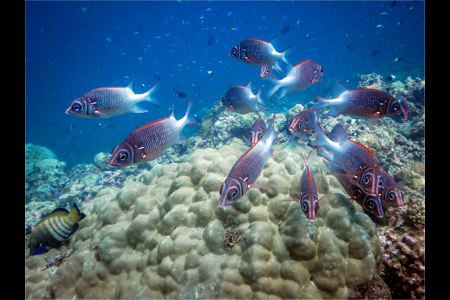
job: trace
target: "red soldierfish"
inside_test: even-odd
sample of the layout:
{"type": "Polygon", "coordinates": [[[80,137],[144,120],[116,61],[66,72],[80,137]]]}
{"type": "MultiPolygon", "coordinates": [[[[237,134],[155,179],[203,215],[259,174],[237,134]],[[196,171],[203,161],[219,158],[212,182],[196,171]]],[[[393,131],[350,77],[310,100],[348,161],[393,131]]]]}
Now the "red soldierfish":
{"type": "Polygon", "coordinates": [[[331,108],[329,112],[323,116],[349,115],[354,117],[367,119],[371,124],[377,124],[378,118],[403,113],[404,119],[407,119],[409,110],[405,100],[399,93],[396,99],[384,91],[373,89],[361,89],[347,90],[341,83],[337,82],[337,85],[341,91],[339,97],[332,99],[327,99],[317,96],[319,103],[310,108],[313,110],[317,110],[325,108],[331,108]]]}
{"type": "Polygon", "coordinates": [[[247,143],[253,145],[257,143],[257,142],[261,140],[264,134],[267,130],[267,127],[271,127],[273,124],[273,118],[268,121],[267,126],[263,119],[260,116],[255,122],[252,127],[250,134],[250,139],[246,138],[245,138],[247,143]]]}
{"type": "Polygon", "coordinates": [[[403,207],[403,194],[400,188],[401,182],[398,185],[395,181],[387,172],[380,168],[380,170],[382,181],[382,185],[379,190],[380,190],[381,198],[382,201],[389,206],[394,207],[403,207]]]}
{"type": "Polygon", "coordinates": [[[319,208],[319,202],[316,185],[314,179],[314,178],[309,166],[309,162],[311,155],[312,151],[308,153],[308,158],[305,160],[301,154],[305,167],[301,179],[300,184],[301,182],[301,187],[300,202],[302,210],[305,215],[310,221],[314,221],[316,217],[317,212],[319,208]]]}
{"type": "Polygon", "coordinates": [[[266,80],[269,75],[271,75],[272,67],[268,65],[265,65],[260,67],[260,77],[264,80],[266,80]]]}
{"type": "Polygon", "coordinates": [[[285,56],[287,50],[292,46],[290,46],[285,50],[281,53],[277,52],[271,43],[276,36],[269,42],[260,39],[252,38],[247,39],[232,48],[232,49],[228,54],[232,57],[249,64],[257,66],[269,65],[281,71],[283,71],[278,64],[278,60],[281,60],[288,64],[288,62],[285,56]]]}
{"type": "Polygon", "coordinates": [[[273,141],[278,137],[273,125],[265,132],[265,133],[260,141],[255,144],[246,151],[234,165],[225,181],[220,188],[220,192],[219,206],[224,207],[230,205],[242,197],[249,188],[258,187],[255,183],[268,159],[269,159],[273,152],[271,148],[273,141]]]}
{"type": "Polygon", "coordinates": [[[141,108],[136,104],[142,101],[148,101],[159,107],[154,99],[150,98],[151,93],[154,91],[154,88],[158,83],[145,93],[141,94],[135,94],[132,90],[132,84],[126,87],[104,87],[91,90],[72,102],[65,112],[71,115],[84,118],[109,118],[116,115],[130,113],[144,113],[148,111],[141,108]]]}
{"type": "Polygon", "coordinates": [[[345,130],[340,123],[335,126],[339,126],[334,129],[334,136],[332,141],[327,137],[320,125],[316,123],[315,132],[318,138],[312,142],[312,147],[320,147],[317,154],[333,162],[343,169],[345,173],[349,176],[349,180],[354,184],[361,188],[365,194],[379,195],[378,189],[381,184],[379,167],[375,155],[365,146],[357,142],[349,140],[345,130]],[[326,146],[329,150],[324,149],[326,146]]]}
{"type": "Polygon", "coordinates": [[[349,196],[359,204],[367,212],[379,218],[383,217],[384,213],[382,207],[382,203],[379,195],[367,194],[363,192],[360,188],[352,183],[348,176],[341,167],[334,163],[330,161],[324,160],[325,165],[326,165],[334,176],[335,176],[349,196]]]}
{"type": "Polygon", "coordinates": [[[290,92],[303,90],[307,88],[313,84],[318,81],[323,74],[323,68],[314,61],[309,59],[304,61],[303,61],[294,66],[290,65],[291,68],[285,78],[281,79],[281,80],[272,75],[270,75],[266,78],[272,83],[276,85],[269,91],[270,99],[279,89],[281,92],[277,99],[277,100],[283,97],[290,92]]]}
{"type": "Polygon", "coordinates": [[[292,135],[301,139],[304,141],[307,141],[307,135],[313,133],[315,128],[315,125],[318,120],[315,112],[310,109],[307,109],[302,111],[290,120],[289,131],[292,135]]]}
{"type": "Polygon", "coordinates": [[[115,167],[124,167],[149,161],[158,157],[168,148],[174,144],[184,141],[186,138],[181,132],[186,124],[195,125],[195,120],[188,116],[191,106],[191,98],[188,105],[185,116],[181,119],[177,121],[174,116],[174,110],[173,108],[170,116],[162,119],[151,122],[137,129],[133,132],[120,144],[112,150],[112,155],[108,162],[109,165],[115,167]]]}
{"type": "Polygon", "coordinates": [[[230,87],[222,99],[222,103],[228,110],[233,111],[237,113],[244,114],[252,112],[258,112],[262,110],[261,105],[265,107],[267,106],[261,98],[261,86],[258,90],[256,95],[253,94],[250,80],[247,86],[238,85],[234,85],[230,87]]]}

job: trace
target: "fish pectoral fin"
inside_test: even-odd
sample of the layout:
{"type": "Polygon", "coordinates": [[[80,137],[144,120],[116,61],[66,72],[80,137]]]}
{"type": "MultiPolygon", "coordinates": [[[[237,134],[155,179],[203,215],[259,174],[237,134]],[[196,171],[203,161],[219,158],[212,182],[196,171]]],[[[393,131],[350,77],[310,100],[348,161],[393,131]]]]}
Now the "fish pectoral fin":
{"type": "Polygon", "coordinates": [[[248,188],[252,188],[265,189],[270,187],[271,185],[268,183],[257,183],[253,184],[248,184],[248,188]]]}
{"type": "Polygon", "coordinates": [[[250,63],[253,63],[253,60],[250,59],[246,56],[243,58],[250,63]]]}

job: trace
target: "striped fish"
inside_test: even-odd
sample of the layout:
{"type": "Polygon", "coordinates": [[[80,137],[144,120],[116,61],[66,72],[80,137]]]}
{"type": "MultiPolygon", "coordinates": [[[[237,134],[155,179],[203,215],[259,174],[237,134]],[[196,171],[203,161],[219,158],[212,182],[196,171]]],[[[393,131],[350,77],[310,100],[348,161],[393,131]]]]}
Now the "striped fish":
{"type": "Polygon", "coordinates": [[[104,87],[94,89],[84,94],[79,98],[74,100],[71,104],[65,111],[65,113],[71,115],[83,118],[89,118],[93,119],[102,118],[109,118],[116,115],[130,113],[144,113],[148,111],[136,105],[138,102],[147,101],[159,107],[154,99],[149,97],[158,83],[157,83],[149,90],[142,94],[135,94],[132,90],[132,84],[126,87],[104,87]]]}
{"type": "Polygon", "coordinates": [[[255,185],[255,183],[268,159],[269,159],[273,152],[271,148],[273,141],[277,138],[277,134],[273,124],[264,134],[261,140],[248,149],[249,150],[243,154],[233,167],[225,181],[220,188],[220,193],[219,206],[224,207],[230,205],[242,197],[249,188],[256,187],[263,187],[261,186],[255,185]]]}
{"type": "Polygon", "coordinates": [[[267,76],[271,75],[272,67],[268,65],[265,65],[260,67],[260,77],[264,80],[268,79],[267,78],[267,76]]]}
{"type": "Polygon", "coordinates": [[[58,208],[38,222],[35,227],[30,236],[28,246],[30,249],[30,255],[34,255],[41,254],[48,251],[50,249],[59,246],[60,243],[72,235],[79,227],[78,222],[84,219],[86,215],[80,211],[75,202],[70,212],[63,208],[58,208]]]}
{"type": "Polygon", "coordinates": [[[181,120],[176,120],[174,116],[174,109],[172,109],[171,116],[148,123],[137,129],[133,132],[120,144],[112,150],[112,155],[108,162],[109,165],[115,167],[124,167],[149,161],[158,157],[168,148],[174,144],[184,141],[186,138],[181,132],[186,124],[195,125],[195,120],[188,116],[191,106],[191,98],[188,105],[185,116],[181,120]]]}
{"type": "Polygon", "coordinates": [[[310,109],[307,109],[302,111],[290,120],[289,131],[292,135],[301,139],[306,142],[308,134],[312,134],[314,132],[315,124],[318,120],[315,112],[310,109]]]}

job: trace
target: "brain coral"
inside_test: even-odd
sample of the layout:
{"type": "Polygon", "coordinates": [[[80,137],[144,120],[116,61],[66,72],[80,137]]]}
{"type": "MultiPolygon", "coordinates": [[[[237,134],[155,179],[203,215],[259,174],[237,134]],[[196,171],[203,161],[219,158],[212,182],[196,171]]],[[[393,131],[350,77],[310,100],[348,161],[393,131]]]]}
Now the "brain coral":
{"type": "Polygon", "coordinates": [[[118,191],[108,188],[101,190],[91,202],[83,206],[82,210],[87,216],[80,224],[78,231],[58,249],[53,249],[45,254],[26,258],[26,294],[28,298],[136,298],[344,298],[354,297],[356,286],[371,280],[381,256],[375,225],[358,207],[349,202],[332,176],[326,174],[321,158],[315,156],[311,165],[320,196],[328,192],[320,201],[320,209],[315,223],[308,221],[301,211],[299,203],[282,201],[298,197],[303,166],[299,154],[307,155],[311,148],[294,143],[289,146],[277,145],[272,157],[266,164],[258,180],[271,184],[267,189],[250,189],[239,201],[225,208],[218,207],[219,188],[237,159],[248,147],[235,144],[217,149],[199,149],[192,154],[189,160],[181,164],[157,165],[145,175],[144,181],[126,185],[118,191]],[[55,256],[70,249],[74,249],[73,254],[53,272],[51,268],[41,271],[46,263],[44,256],[55,256]],[[225,232],[233,226],[241,233],[237,242],[230,250],[224,247],[225,232]],[[95,260],[93,246],[97,251],[95,260]]]}

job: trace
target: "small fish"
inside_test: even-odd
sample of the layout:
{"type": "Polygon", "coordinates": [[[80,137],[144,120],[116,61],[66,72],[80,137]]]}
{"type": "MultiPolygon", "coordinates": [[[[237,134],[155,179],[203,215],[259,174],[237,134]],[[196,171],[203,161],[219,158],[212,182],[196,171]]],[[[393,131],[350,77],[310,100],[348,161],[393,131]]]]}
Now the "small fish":
{"type": "Polygon", "coordinates": [[[391,116],[395,114],[405,113],[406,101],[398,92],[396,99],[386,92],[374,89],[361,89],[347,90],[340,82],[336,81],[337,85],[335,86],[341,91],[339,97],[332,99],[326,99],[316,95],[319,103],[310,108],[315,111],[328,107],[332,108],[330,110],[324,117],[330,116],[345,115],[366,119],[373,124],[377,124],[379,118],[384,117],[391,116]]]}
{"type": "Polygon", "coordinates": [[[375,26],[378,28],[384,28],[384,25],[380,25],[382,24],[375,26]]]}
{"type": "Polygon", "coordinates": [[[395,79],[397,77],[393,75],[390,75],[386,77],[386,80],[391,81],[395,79]]]}
{"type": "Polygon", "coordinates": [[[313,60],[308,59],[308,60],[303,61],[294,66],[290,65],[289,64],[290,68],[286,77],[281,80],[272,75],[266,78],[274,85],[268,93],[270,99],[279,89],[281,92],[277,99],[278,100],[283,97],[290,92],[303,90],[307,88],[316,82],[324,79],[320,79],[324,71],[322,67],[313,60]]]}
{"type": "Polygon", "coordinates": [[[382,185],[379,190],[381,195],[381,200],[389,206],[394,207],[403,207],[403,194],[401,190],[400,185],[396,183],[394,179],[384,170],[380,168],[380,170],[382,181],[382,185]]]}
{"type": "Polygon", "coordinates": [[[344,47],[344,48],[349,51],[352,52],[353,52],[354,48],[355,47],[351,44],[344,47]]]}
{"type": "Polygon", "coordinates": [[[176,95],[177,97],[181,98],[185,98],[187,95],[186,94],[181,92],[177,92],[176,95]]]}
{"type": "Polygon", "coordinates": [[[260,67],[260,77],[264,80],[268,79],[267,78],[267,76],[271,75],[272,67],[268,65],[265,65],[260,67]]]}
{"type": "Polygon", "coordinates": [[[253,94],[250,80],[247,86],[237,85],[231,86],[223,97],[222,100],[223,105],[229,110],[240,114],[244,114],[252,112],[258,112],[262,110],[261,105],[265,107],[267,106],[261,98],[261,86],[258,90],[256,95],[253,94]]]}
{"type": "Polygon", "coordinates": [[[399,57],[399,58],[394,59],[394,61],[398,62],[402,62],[403,60],[403,59],[399,57]]]}
{"type": "Polygon", "coordinates": [[[273,141],[277,138],[277,134],[273,124],[264,134],[262,139],[247,150],[233,166],[228,176],[220,188],[219,194],[220,192],[219,206],[224,207],[230,205],[242,197],[249,188],[260,188],[267,187],[264,185],[259,185],[255,183],[268,159],[270,158],[273,152],[271,148],[273,141]]]}
{"type": "Polygon", "coordinates": [[[210,36],[207,41],[208,46],[211,46],[213,42],[213,36],[210,36]]]}
{"type": "Polygon", "coordinates": [[[309,165],[310,158],[313,151],[308,153],[308,157],[305,161],[304,156],[300,155],[302,157],[305,167],[300,181],[301,185],[300,202],[303,212],[308,219],[308,220],[313,221],[315,220],[319,206],[319,202],[316,185],[311,171],[309,165]]]}
{"type": "Polygon", "coordinates": [[[281,34],[287,34],[285,33],[289,32],[290,28],[290,25],[284,25],[281,30],[281,34]]]}
{"type": "Polygon", "coordinates": [[[367,212],[379,218],[383,217],[384,213],[380,196],[369,194],[364,193],[359,187],[353,184],[350,180],[348,176],[343,170],[343,169],[336,164],[328,160],[324,160],[325,164],[331,172],[336,178],[350,197],[351,199],[356,201],[367,212]]]}
{"type": "Polygon", "coordinates": [[[207,73],[212,77],[215,75],[213,71],[208,71],[207,73]]]}
{"type": "Polygon", "coordinates": [[[150,97],[155,87],[159,83],[156,83],[153,87],[143,94],[135,94],[132,90],[132,84],[126,87],[104,87],[95,89],[88,92],[79,98],[73,101],[69,107],[65,110],[65,113],[71,115],[83,118],[109,118],[116,115],[130,113],[144,113],[148,111],[136,105],[138,102],[147,101],[159,107],[155,99],[150,97]]]}
{"type": "Polygon", "coordinates": [[[264,65],[268,65],[272,66],[281,71],[282,71],[278,64],[278,60],[281,60],[288,64],[286,57],[286,51],[291,47],[290,45],[287,49],[280,53],[276,51],[271,42],[277,37],[275,36],[270,43],[261,39],[251,38],[247,39],[232,48],[228,55],[239,60],[252,65],[260,66],[264,65]]]}
{"type": "Polygon", "coordinates": [[[373,50],[371,53],[372,56],[376,56],[382,51],[377,50],[373,50]]]}
{"type": "Polygon", "coordinates": [[[388,15],[388,12],[383,12],[381,13],[379,14],[381,15],[388,15]]]}
{"type": "Polygon", "coordinates": [[[318,120],[315,112],[310,109],[307,109],[302,111],[290,120],[289,131],[292,135],[301,139],[304,141],[307,141],[307,136],[313,133],[315,128],[315,124],[318,120]]]}
{"type": "Polygon", "coordinates": [[[30,251],[30,255],[35,255],[44,253],[53,248],[58,247],[60,243],[72,235],[79,227],[78,222],[82,220],[87,216],[83,213],[81,213],[75,202],[70,212],[63,208],[57,208],[50,214],[41,219],[36,225],[30,236],[28,244],[30,251]]]}
{"type": "Polygon", "coordinates": [[[396,6],[395,5],[397,1],[398,0],[394,0],[391,4],[390,7],[396,6]]]}
{"type": "Polygon", "coordinates": [[[134,131],[119,145],[112,150],[112,155],[107,164],[114,167],[123,167],[147,162],[158,157],[169,147],[176,143],[180,143],[187,138],[181,132],[186,124],[192,125],[196,124],[195,120],[188,115],[191,108],[191,97],[185,115],[182,119],[176,120],[174,116],[174,105],[169,117],[154,121],[144,125],[134,131]]]}
{"type": "Polygon", "coordinates": [[[365,146],[355,141],[349,140],[345,130],[340,123],[333,128],[333,140],[327,137],[319,123],[316,123],[315,133],[318,138],[311,143],[313,147],[320,147],[316,154],[340,166],[348,176],[351,183],[358,186],[366,194],[378,195],[378,189],[382,183],[377,160],[374,154],[365,146]],[[326,151],[325,147],[330,149],[326,151]]]}
{"type": "Polygon", "coordinates": [[[249,144],[253,145],[260,141],[267,130],[267,127],[271,127],[273,124],[273,118],[268,121],[267,126],[263,119],[260,116],[255,122],[252,127],[250,134],[250,139],[248,140],[249,144]]]}

